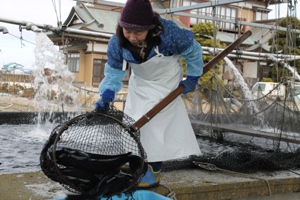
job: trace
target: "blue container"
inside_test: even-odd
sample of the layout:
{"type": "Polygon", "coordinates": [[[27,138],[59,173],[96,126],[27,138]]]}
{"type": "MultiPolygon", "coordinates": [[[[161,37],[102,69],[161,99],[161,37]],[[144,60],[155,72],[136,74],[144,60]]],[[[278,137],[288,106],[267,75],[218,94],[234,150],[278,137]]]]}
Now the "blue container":
{"type": "MultiPolygon", "coordinates": [[[[138,191],[134,192],[132,196],[134,200],[171,200],[171,198],[166,197],[152,191],[146,190],[136,190],[138,191]]],[[[113,196],[110,198],[113,200],[124,200],[128,199],[128,195],[127,197],[123,192],[122,194],[113,196]]],[[[99,200],[107,200],[107,198],[99,198],[99,200]]],[[[61,199],[55,199],[58,200],[66,200],[63,198],[61,199]]]]}

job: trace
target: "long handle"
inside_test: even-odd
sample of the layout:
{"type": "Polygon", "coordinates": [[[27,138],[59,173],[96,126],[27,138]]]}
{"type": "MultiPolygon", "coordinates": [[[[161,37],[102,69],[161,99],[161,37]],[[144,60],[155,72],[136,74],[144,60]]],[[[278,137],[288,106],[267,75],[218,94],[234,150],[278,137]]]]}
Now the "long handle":
{"type": "MultiPolygon", "coordinates": [[[[133,131],[137,131],[139,129],[149,121],[159,112],[164,108],[176,98],[184,91],[184,86],[181,85],[162,100],[143,116],[130,127],[133,131]]],[[[221,60],[239,45],[249,37],[252,35],[252,32],[249,30],[246,32],[240,37],[235,41],[228,46],[220,53],[211,60],[204,66],[202,75],[209,71],[213,66],[221,60]]]]}

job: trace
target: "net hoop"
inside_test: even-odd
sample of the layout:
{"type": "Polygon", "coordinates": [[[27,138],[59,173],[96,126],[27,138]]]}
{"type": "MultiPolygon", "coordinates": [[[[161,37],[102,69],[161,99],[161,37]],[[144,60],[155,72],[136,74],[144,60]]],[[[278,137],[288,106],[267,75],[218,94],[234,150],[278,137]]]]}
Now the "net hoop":
{"type": "MultiPolygon", "coordinates": [[[[114,147],[111,143],[109,147],[116,148],[117,155],[130,152],[140,158],[139,159],[136,164],[140,165],[137,170],[131,174],[133,178],[125,185],[119,188],[114,188],[114,191],[107,192],[104,196],[108,197],[122,193],[127,192],[135,191],[138,184],[138,181],[145,172],[145,167],[146,155],[140,140],[140,131],[132,131],[129,127],[134,121],[123,113],[113,107],[106,113],[102,113],[92,112],[79,115],[54,128],[49,139],[45,145],[41,157],[41,165],[42,169],[47,176],[53,180],[58,182],[68,190],[74,193],[83,194],[88,193],[91,188],[84,188],[68,178],[62,171],[65,167],[58,163],[57,150],[60,146],[66,146],[96,154],[113,156],[114,153],[109,154],[105,151],[95,147],[101,146],[102,142],[92,138],[95,137],[107,137],[111,140],[111,135],[118,135],[119,142],[114,147]],[[94,149],[89,149],[83,145],[85,141],[84,137],[91,138],[96,144],[88,143],[89,146],[95,146],[94,149]],[[77,146],[71,143],[76,143],[77,141],[70,142],[65,140],[76,140],[73,138],[79,138],[78,141],[82,143],[77,146]],[[95,134],[90,134],[88,129],[94,126],[99,129],[92,130],[95,134]],[[72,137],[73,131],[68,129],[79,129],[84,131],[73,132],[76,136],[72,137]],[[120,147],[121,146],[127,150],[125,151],[120,147]],[[112,130],[112,133],[105,133],[112,130]],[[107,130],[102,128],[107,126],[107,130]],[[49,166],[45,166],[47,162],[49,166]],[[47,151],[49,155],[46,156],[47,151]],[[88,128],[84,128],[85,125],[88,128]]],[[[105,148],[107,144],[103,142],[105,148]]],[[[121,168],[119,172],[124,171],[121,168]]]]}

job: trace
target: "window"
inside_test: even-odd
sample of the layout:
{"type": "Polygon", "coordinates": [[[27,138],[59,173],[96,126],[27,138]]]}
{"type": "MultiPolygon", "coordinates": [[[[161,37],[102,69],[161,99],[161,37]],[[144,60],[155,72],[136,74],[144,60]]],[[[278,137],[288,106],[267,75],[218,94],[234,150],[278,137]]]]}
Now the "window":
{"type": "Polygon", "coordinates": [[[269,75],[270,67],[266,66],[267,67],[263,67],[263,77],[268,77],[269,75]]]}
{"type": "Polygon", "coordinates": [[[266,84],[264,83],[256,83],[253,88],[252,90],[252,94],[257,92],[261,92],[265,91],[266,87],[266,84]]]}
{"type": "Polygon", "coordinates": [[[294,89],[294,94],[296,95],[300,95],[300,84],[299,86],[295,86],[294,89]]]}
{"type": "MultiPolygon", "coordinates": [[[[223,19],[235,20],[237,17],[237,10],[236,8],[224,7],[216,7],[215,15],[220,18],[223,19]]],[[[200,15],[214,17],[213,8],[209,7],[208,8],[204,8],[192,10],[191,13],[194,14],[200,15]]],[[[222,22],[220,21],[216,23],[218,23],[219,29],[228,30],[235,30],[235,25],[234,23],[222,22]]],[[[191,24],[196,24],[201,22],[205,23],[208,22],[212,22],[211,20],[196,18],[191,18],[191,24]]]]}
{"type": "Polygon", "coordinates": [[[72,72],[78,73],[79,72],[80,58],[80,54],[78,53],[69,53],[67,59],[68,57],[67,62],[68,69],[72,72]]]}
{"type": "Polygon", "coordinates": [[[256,21],[263,20],[267,20],[268,18],[268,14],[271,10],[267,8],[261,7],[253,6],[254,16],[254,20],[256,21]]]}
{"type": "Polygon", "coordinates": [[[255,21],[263,20],[267,20],[268,18],[268,14],[263,12],[257,11],[256,11],[254,15],[255,20],[254,18],[255,21]]]}
{"type": "Polygon", "coordinates": [[[93,62],[93,70],[92,85],[97,87],[104,77],[104,67],[107,60],[105,59],[94,59],[93,62]]]}
{"type": "MultiPolygon", "coordinates": [[[[216,15],[223,19],[235,20],[237,16],[237,10],[236,8],[224,7],[217,7],[216,15]]],[[[235,24],[233,23],[224,22],[220,22],[219,29],[228,30],[235,30],[235,24]]]]}

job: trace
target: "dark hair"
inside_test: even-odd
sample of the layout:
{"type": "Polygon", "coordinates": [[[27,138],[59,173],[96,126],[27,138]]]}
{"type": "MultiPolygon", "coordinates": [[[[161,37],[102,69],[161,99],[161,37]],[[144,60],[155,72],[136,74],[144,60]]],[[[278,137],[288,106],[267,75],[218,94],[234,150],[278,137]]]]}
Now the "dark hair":
{"type": "MultiPolygon", "coordinates": [[[[146,39],[148,46],[152,47],[160,44],[161,42],[161,40],[159,35],[162,31],[163,33],[163,26],[160,20],[159,19],[156,25],[153,29],[149,30],[148,29],[148,33],[146,39]]],[[[121,47],[129,49],[131,45],[131,44],[124,36],[123,32],[123,28],[118,24],[116,30],[116,35],[119,41],[121,47]]],[[[159,14],[155,12],[154,13],[157,17],[158,20],[159,18],[159,14]]]]}

